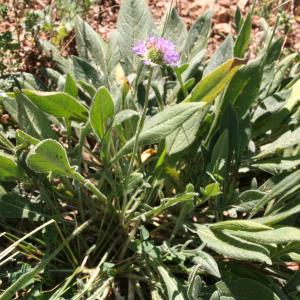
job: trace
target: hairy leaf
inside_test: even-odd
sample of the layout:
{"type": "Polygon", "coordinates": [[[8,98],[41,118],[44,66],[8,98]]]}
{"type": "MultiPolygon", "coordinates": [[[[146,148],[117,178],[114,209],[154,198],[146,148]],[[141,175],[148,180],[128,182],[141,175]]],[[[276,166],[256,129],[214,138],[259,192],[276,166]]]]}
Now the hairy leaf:
{"type": "Polygon", "coordinates": [[[136,62],[135,59],[137,59],[132,50],[132,49],[137,42],[147,39],[151,31],[153,31],[154,25],[152,17],[148,6],[144,0],[124,0],[121,5],[117,23],[117,29],[119,33],[119,46],[121,57],[124,63],[124,66],[128,74],[131,73],[136,66],[136,62]]]}
{"type": "Polygon", "coordinates": [[[272,229],[272,228],[259,223],[253,222],[255,221],[241,220],[232,220],[228,221],[218,222],[210,225],[209,228],[213,230],[222,230],[226,229],[235,230],[252,231],[256,232],[257,231],[261,231],[268,230],[272,229]]]}
{"type": "Polygon", "coordinates": [[[211,30],[212,18],[212,10],[207,10],[203,15],[198,18],[189,31],[182,53],[188,57],[191,58],[199,52],[206,47],[207,41],[211,30]]]}
{"type": "Polygon", "coordinates": [[[259,282],[251,279],[245,278],[239,278],[230,282],[224,282],[222,281],[217,283],[217,288],[221,296],[221,300],[251,300],[255,299],[260,300],[281,300],[271,289],[259,282]]]}
{"type": "Polygon", "coordinates": [[[160,274],[163,280],[167,290],[168,294],[168,299],[173,300],[184,300],[185,298],[183,288],[181,285],[172,275],[167,269],[160,265],[161,266],[157,266],[158,271],[160,274]]]}
{"type": "Polygon", "coordinates": [[[38,139],[49,138],[57,138],[51,127],[51,123],[46,115],[22,93],[17,93],[17,102],[18,120],[19,128],[28,134],[38,139]]]}
{"type": "MultiPolygon", "coordinates": [[[[140,135],[138,143],[140,146],[155,143],[165,138],[169,135],[177,130],[195,114],[198,114],[200,109],[205,105],[202,103],[181,103],[167,108],[161,112],[152,117],[147,119],[145,123],[144,127],[140,135]]],[[[119,156],[125,155],[131,151],[134,145],[135,137],[134,137],[128,141],[119,152],[118,155],[119,156]]]]}
{"type": "Polygon", "coordinates": [[[14,180],[24,179],[24,172],[18,165],[15,159],[12,157],[3,153],[0,153],[0,181],[16,181],[14,180]]]}
{"type": "Polygon", "coordinates": [[[255,243],[264,244],[273,244],[271,243],[279,244],[283,244],[296,241],[299,242],[300,240],[300,229],[292,227],[284,227],[282,228],[278,228],[278,229],[256,232],[234,231],[231,230],[227,232],[229,232],[233,235],[244,239],[255,243]]]}
{"type": "Polygon", "coordinates": [[[105,87],[101,87],[96,93],[90,110],[90,122],[93,129],[96,134],[100,140],[104,137],[107,129],[111,126],[114,115],[114,103],[111,95],[105,87]]]}
{"type": "Polygon", "coordinates": [[[244,62],[244,61],[236,59],[231,59],[223,64],[203,78],[194,88],[189,96],[185,100],[185,102],[192,102],[201,101],[206,103],[210,103],[222,92],[238,70],[244,62]]]}
{"type": "Polygon", "coordinates": [[[174,42],[178,49],[182,48],[187,37],[187,30],[184,23],[178,14],[176,9],[172,7],[169,18],[164,22],[168,21],[167,22],[164,35],[165,38],[170,40],[174,42]]]}
{"type": "Polygon", "coordinates": [[[196,232],[207,247],[212,249],[218,253],[222,255],[230,257],[235,259],[242,260],[256,261],[263,262],[267,264],[271,264],[271,260],[267,249],[261,246],[235,237],[231,235],[226,234],[219,232],[214,232],[205,226],[196,224],[195,226],[196,232]]]}
{"type": "Polygon", "coordinates": [[[38,92],[27,90],[23,90],[23,93],[36,105],[42,110],[47,113],[56,117],[61,118],[65,118],[70,120],[81,121],[87,121],[88,116],[88,112],[87,108],[83,105],[76,99],[70,95],[63,92],[38,92]]]}
{"type": "Polygon", "coordinates": [[[60,143],[54,140],[49,139],[40,142],[32,149],[28,155],[26,162],[29,167],[33,170],[39,173],[45,173],[52,172],[58,175],[62,175],[72,177],[75,171],[75,167],[71,167],[68,160],[67,154],[65,150],[60,143]]]}
{"type": "Polygon", "coordinates": [[[91,26],[84,21],[81,17],[77,16],[76,18],[75,27],[77,47],[79,53],[81,57],[91,62],[95,66],[100,66],[100,70],[103,72],[106,72],[105,53],[105,43],[103,39],[95,32],[91,26]]]}

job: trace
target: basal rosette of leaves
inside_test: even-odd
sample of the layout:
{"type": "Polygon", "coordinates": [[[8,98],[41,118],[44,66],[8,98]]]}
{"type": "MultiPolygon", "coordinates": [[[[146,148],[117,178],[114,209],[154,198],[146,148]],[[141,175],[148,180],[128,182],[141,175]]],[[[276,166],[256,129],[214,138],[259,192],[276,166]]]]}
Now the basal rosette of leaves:
{"type": "Polygon", "coordinates": [[[79,16],[76,22],[76,36],[78,56],[62,57],[53,45],[43,42],[43,46],[52,56],[57,68],[44,70],[48,81],[42,82],[27,73],[17,77],[15,92],[1,92],[1,108],[10,117],[0,131],[0,182],[1,250],[0,255],[1,299],[193,299],[299,299],[300,230],[298,217],[300,210],[300,126],[300,87],[298,58],[296,54],[282,55],[283,37],[276,37],[274,28],[266,28],[266,36],[255,59],[247,59],[251,35],[252,11],[244,19],[238,9],[235,16],[235,35],[229,35],[210,58],[205,57],[213,11],[206,11],[188,32],[175,9],[168,10],[161,26],[155,26],[147,5],[142,0],[124,0],[121,6],[117,29],[108,42],[101,39],[79,16]],[[166,60],[165,49],[171,49],[172,60],[166,60]],[[160,43],[146,44],[155,37],[160,43]],[[146,46],[138,54],[136,46],[146,46]]]}

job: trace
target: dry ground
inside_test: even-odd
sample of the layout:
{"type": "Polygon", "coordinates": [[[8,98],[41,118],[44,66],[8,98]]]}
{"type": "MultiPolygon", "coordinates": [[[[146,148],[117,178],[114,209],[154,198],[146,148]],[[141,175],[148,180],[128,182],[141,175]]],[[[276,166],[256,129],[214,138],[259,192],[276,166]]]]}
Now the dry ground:
{"type": "MultiPolygon", "coordinates": [[[[12,32],[15,38],[22,46],[4,61],[8,67],[7,71],[25,71],[37,74],[42,66],[49,66],[49,62],[36,45],[34,37],[31,33],[24,30],[24,24],[26,13],[29,11],[42,9],[46,6],[52,3],[54,8],[52,12],[52,18],[56,27],[60,25],[59,13],[55,9],[56,2],[65,0],[0,0],[1,3],[8,5],[9,9],[8,16],[4,19],[0,20],[0,33],[8,30],[12,32]]],[[[231,24],[237,5],[239,6],[244,14],[248,11],[252,4],[253,0],[219,0],[214,4],[214,0],[173,0],[174,5],[176,5],[179,13],[188,27],[208,8],[214,8],[213,30],[209,46],[209,53],[212,53],[217,46],[224,38],[228,33],[234,32],[231,24]]],[[[286,37],[286,41],[285,46],[292,51],[300,51],[300,0],[291,1],[277,0],[257,0],[258,4],[254,21],[253,30],[253,39],[255,45],[259,41],[261,34],[260,19],[266,12],[263,8],[270,7],[267,11],[268,15],[268,21],[272,26],[279,10],[283,8],[291,23],[291,27],[286,37]],[[284,6],[279,5],[286,2],[284,6]]],[[[82,15],[92,26],[95,30],[105,38],[108,38],[113,29],[115,29],[116,25],[117,16],[121,0],[95,0],[87,13],[82,15]]],[[[158,24],[160,22],[171,0],[149,0],[149,4],[152,12],[158,24]]],[[[74,45],[74,34],[72,31],[60,42],[59,47],[63,55],[73,54],[76,53],[74,45]]],[[[51,34],[41,31],[36,38],[49,39],[53,38],[51,34]]],[[[281,31],[285,27],[282,24],[281,31]]]]}

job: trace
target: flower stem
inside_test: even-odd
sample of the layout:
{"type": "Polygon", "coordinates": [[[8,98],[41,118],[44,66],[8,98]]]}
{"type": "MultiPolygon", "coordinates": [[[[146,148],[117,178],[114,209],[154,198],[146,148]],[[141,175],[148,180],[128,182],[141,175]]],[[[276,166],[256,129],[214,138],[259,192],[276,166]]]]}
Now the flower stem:
{"type": "Polygon", "coordinates": [[[143,110],[142,115],[139,120],[137,127],[137,130],[135,138],[133,150],[131,158],[127,172],[125,180],[125,183],[123,197],[124,198],[122,206],[122,211],[123,215],[125,214],[125,210],[127,203],[127,188],[129,179],[132,172],[134,162],[138,149],[138,143],[140,135],[144,126],[144,122],[146,117],[149,101],[149,97],[153,72],[153,67],[150,67],[150,71],[148,79],[147,87],[146,92],[144,106],[143,110]]]}
{"type": "Polygon", "coordinates": [[[91,192],[98,197],[98,198],[102,203],[102,204],[106,205],[107,203],[107,198],[92,182],[87,179],[86,179],[79,173],[77,172],[73,174],[73,178],[79,182],[91,192]]]}

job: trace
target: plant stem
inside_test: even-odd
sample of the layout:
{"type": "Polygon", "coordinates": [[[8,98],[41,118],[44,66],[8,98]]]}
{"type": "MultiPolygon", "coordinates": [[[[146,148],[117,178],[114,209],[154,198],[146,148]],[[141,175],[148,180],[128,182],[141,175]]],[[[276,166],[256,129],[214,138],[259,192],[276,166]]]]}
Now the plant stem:
{"type": "Polygon", "coordinates": [[[135,138],[133,150],[131,158],[126,176],[125,180],[123,197],[122,210],[123,216],[125,213],[124,209],[125,210],[127,203],[127,188],[129,179],[132,172],[132,170],[136,154],[137,154],[138,148],[138,143],[140,135],[144,126],[144,122],[146,117],[148,105],[149,103],[149,97],[153,72],[153,67],[150,67],[150,71],[148,79],[148,81],[145,98],[144,106],[141,118],[140,117],[139,122],[137,128],[137,132],[135,138]]]}
{"type": "Polygon", "coordinates": [[[107,203],[107,198],[93,183],[86,179],[79,173],[76,172],[73,176],[73,178],[82,184],[90,191],[99,198],[104,205],[108,204],[107,203]]]}

